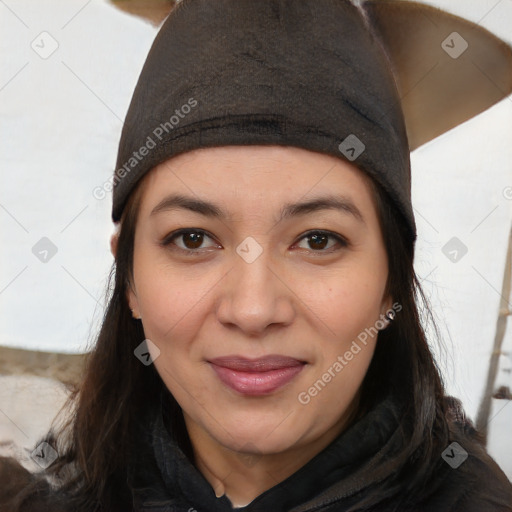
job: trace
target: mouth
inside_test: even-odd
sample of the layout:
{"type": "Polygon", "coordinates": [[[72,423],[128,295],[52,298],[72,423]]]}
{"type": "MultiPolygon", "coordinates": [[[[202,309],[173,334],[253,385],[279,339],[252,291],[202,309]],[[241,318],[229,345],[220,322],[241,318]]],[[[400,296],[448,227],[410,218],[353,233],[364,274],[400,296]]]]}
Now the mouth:
{"type": "Polygon", "coordinates": [[[210,365],[222,383],[240,394],[253,396],[266,395],[270,394],[286,385],[301,372],[306,364],[305,362],[294,358],[278,355],[271,355],[262,358],[254,359],[249,359],[239,356],[230,356],[217,358],[207,361],[210,365]]]}

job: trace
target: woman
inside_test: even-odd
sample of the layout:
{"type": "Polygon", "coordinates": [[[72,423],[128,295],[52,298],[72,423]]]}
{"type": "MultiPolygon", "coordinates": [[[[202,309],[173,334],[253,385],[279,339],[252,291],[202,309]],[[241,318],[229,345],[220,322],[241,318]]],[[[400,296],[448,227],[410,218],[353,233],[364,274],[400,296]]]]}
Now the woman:
{"type": "MultiPolygon", "coordinates": [[[[510,79],[497,97],[472,90],[479,71],[462,58],[461,41],[452,34],[471,25],[434,9],[423,11],[418,4],[377,2],[358,7],[344,0],[260,0],[183,0],[171,14],[155,40],[135,90],[121,138],[114,182],[113,218],[118,227],[111,244],[116,263],[109,305],[81,387],[71,399],[75,409],[68,426],[48,436],[40,457],[48,459],[55,449],[58,457],[6,506],[11,510],[218,512],[231,511],[512,511],[512,485],[487,453],[456,399],[447,398],[420,321],[417,301],[423,297],[413,267],[416,230],[410,196],[409,150],[489,106],[512,88],[510,79]],[[449,26],[447,50],[440,49],[440,77],[451,76],[443,93],[428,87],[399,97],[418,60],[404,58],[397,38],[389,38],[389,23],[405,21],[398,33],[417,30],[412,20],[418,13],[434,15],[435,26],[449,26]],[[428,122],[406,114],[423,100],[437,114],[428,122]],[[459,94],[462,86],[469,92],[463,107],[455,104],[444,113],[450,87],[459,94]]],[[[512,67],[511,51],[485,31],[472,26],[467,44],[493,53],[494,81],[507,81],[512,67]]]]}

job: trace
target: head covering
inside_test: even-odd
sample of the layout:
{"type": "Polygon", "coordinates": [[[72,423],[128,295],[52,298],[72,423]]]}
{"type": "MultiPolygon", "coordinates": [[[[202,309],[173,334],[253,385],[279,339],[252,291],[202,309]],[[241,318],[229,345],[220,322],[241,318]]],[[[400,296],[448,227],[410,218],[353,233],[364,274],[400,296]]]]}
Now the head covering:
{"type": "Polygon", "coordinates": [[[506,45],[484,29],[442,11],[412,2],[376,0],[356,5],[347,0],[182,0],[171,12],[155,39],[136,86],[122,132],[114,176],[113,221],[119,221],[128,196],[142,177],[156,165],[180,153],[199,148],[231,145],[272,144],[294,146],[335,156],[352,162],[381,185],[404,220],[412,242],[417,237],[411,199],[410,151],[495,103],[512,89],[512,53],[506,45]]]}

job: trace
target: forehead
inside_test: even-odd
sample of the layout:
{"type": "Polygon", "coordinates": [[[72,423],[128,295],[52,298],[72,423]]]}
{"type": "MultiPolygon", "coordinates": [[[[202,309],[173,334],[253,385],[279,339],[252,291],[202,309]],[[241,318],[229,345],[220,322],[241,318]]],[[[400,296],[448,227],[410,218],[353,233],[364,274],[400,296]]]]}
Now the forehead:
{"type": "Polygon", "coordinates": [[[253,208],[267,210],[286,202],[324,195],[344,195],[364,209],[375,207],[372,179],[351,163],[333,156],[290,146],[228,146],[203,148],[178,155],[157,166],[146,175],[138,188],[142,198],[142,208],[146,210],[157,204],[168,193],[178,193],[204,199],[217,199],[229,208],[241,211],[253,208]]]}

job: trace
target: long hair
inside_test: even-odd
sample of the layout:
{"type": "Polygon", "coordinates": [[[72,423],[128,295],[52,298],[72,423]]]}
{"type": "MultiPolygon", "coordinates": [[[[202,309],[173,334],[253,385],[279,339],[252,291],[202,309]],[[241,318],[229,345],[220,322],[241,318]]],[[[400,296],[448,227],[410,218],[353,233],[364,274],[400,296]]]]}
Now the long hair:
{"type": "Polygon", "coordinates": [[[452,399],[446,396],[440,370],[433,357],[425,332],[426,324],[430,325],[436,342],[441,342],[441,337],[429,303],[414,268],[414,246],[404,222],[393,205],[388,194],[374,180],[369,181],[372,190],[388,260],[388,276],[386,291],[402,308],[387,328],[379,332],[375,352],[361,387],[361,407],[365,411],[377,402],[390,394],[402,405],[400,420],[404,441],[401,451],[387,462],[395,474],[394,478],[379,486],[378,490],[357,504],[369,507],[390,498],[398,505],[397,510],[436,491],[434,477],[443,463],[441,453],[449,444],[451,429],[448,421],[451,413],[452,399]]]}
{"type": "MultiPolygon", "coordinates": [[[[116,258],[110,277],[107,295],[108,303],[96,344],[88,357],[82,382],[69,398],[69,405],[73,410],[66,424],[46,437],[48,443],[56,447],[60,458],[46,470],[45,475],[53,484],[45,488],[39,479],[18,495],[16,507],[9,509],[24,512],[39,509],[28,506],[37,500],[44,503],[44,497],[56,489],[52,510],[58,510],[59,500],[77,512],[131,510],[131,495],[127,480],[127,464],[137,450],[137,432],[146,414],[158,407],[161,394],[166,388],[153,365],[145,366],[134,356],[134,350],[145,338],[141,322],[132,318],[127,299],[127,291],[132,279],[135,232],[144,179],[128,200],[121,223],[116,258]]],[[[401,461],[395,472],[396,478],[383,481],[377,490],[365,499],[365,505],[374,505],[388,498],[408,500],[408,496],[418,496],[430,492],[428,482],[437,470],[442,450],[447,446],[449,438],[442,381],[428,345],[418,306],[419,301],[427,313],[429,309],[413,267],[414,245],[404,223],[384,190],[370,179],[389,264],[387,290],[402,309],[386,330],[380,331],[374,355],[361,387],[359,405],[362,413],[391,392],[403,406],[399,419],[403,432],[403,443],[395,459],[401,461]]],[[[182,439],[187,438],[180,408],[169,393],[176,429],[181,431],[182,439]]]]}

